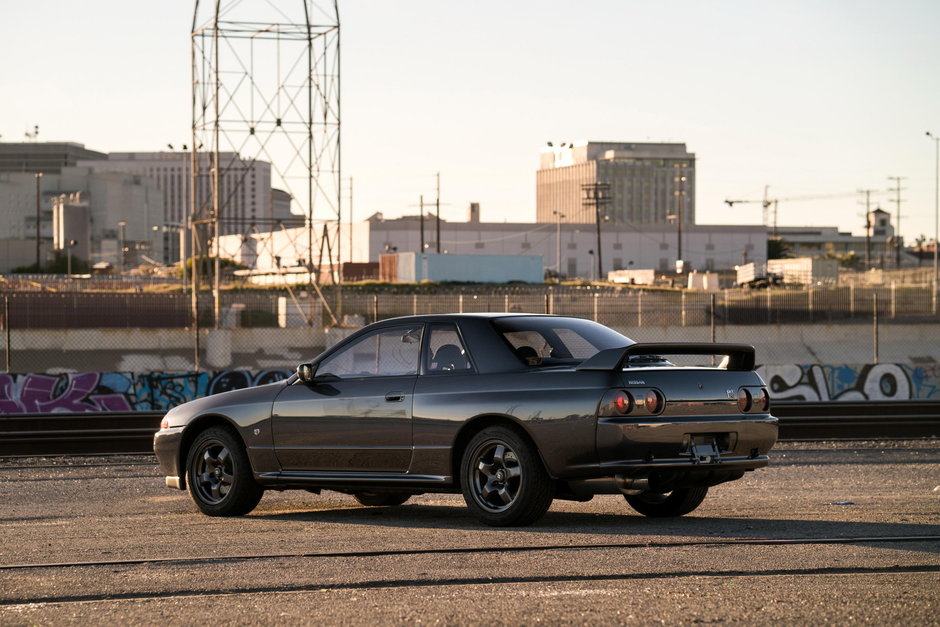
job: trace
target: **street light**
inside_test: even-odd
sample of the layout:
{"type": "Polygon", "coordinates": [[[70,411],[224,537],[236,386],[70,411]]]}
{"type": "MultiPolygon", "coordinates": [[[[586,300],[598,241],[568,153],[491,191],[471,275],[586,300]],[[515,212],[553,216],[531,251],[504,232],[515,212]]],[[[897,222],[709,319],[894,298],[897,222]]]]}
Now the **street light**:
{"type": "Polygon", "coordinates": [[[125,239],[127,222],[121,219],[118,223],[120,231],[120,254],[119,258],[120,264],[120,272],[123,276],[125,269],[125,239]]]}
{"type": "Polygon", "coordinates": [[[72,273],[72,266],[71,262],[72,258],[72,248],[77,244],[77,240],[73,239],[69,239],[67,243],[67,273],[70,277],[72,273]]]}
{"type": "Polygon", "coordinates": [[[41,272],[40,257],[40,244],[41,240],[40,231],[40,182],[43,175],[42,171],[35,173],[36,189],[36,269],[37,273],[41,272]]]}
{"type": "Polygon", "coordinates": [[[925,135],[935,142],[935,224],[934,247],[933,305],[933,314],[936,315],[938,311],[937,293],[940,282],[940,274],[938,274],[938,248],[940,248],[940,228],[937,227],[940,225],[940,138],[927,131],[925,135]]]}

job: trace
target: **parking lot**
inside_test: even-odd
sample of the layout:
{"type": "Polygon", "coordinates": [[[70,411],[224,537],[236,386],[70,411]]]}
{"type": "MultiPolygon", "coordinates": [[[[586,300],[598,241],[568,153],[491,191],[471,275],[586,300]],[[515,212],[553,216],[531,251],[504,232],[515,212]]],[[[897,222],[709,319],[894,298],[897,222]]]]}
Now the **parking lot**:
{"type": "Polygon", "coordinates": [[[558,502],[534,527],[495,530],[476,523],[459,496],[428,494],[395,508],[365,508],[341,493],[267,493],[254,513],[243,518],[219,519],[199,515],[187,494],[166,489],[152,456],[1,459],[0,469],[0,625],[124,622],[139,624],[215,623],[341,624],[388,623],[456,624],[768,622],[938,624],[940,605],[940,440],[904,442],[782,443],[775,450],[770,468],[713,489],[701,507],[683,519],[647,519],[635,514],[619,496],[604,496],[587,503],[558,502]]]}

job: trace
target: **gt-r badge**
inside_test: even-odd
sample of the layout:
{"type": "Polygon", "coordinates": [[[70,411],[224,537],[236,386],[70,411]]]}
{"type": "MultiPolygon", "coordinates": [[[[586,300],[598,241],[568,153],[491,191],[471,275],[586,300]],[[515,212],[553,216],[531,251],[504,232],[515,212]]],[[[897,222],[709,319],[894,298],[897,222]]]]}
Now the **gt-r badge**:
{"type": "Polygon", "coordinates": [[[733,390],[729,389],[727,389],[726,392],[729,399],[734,399],[736,396],[733,390]]]}

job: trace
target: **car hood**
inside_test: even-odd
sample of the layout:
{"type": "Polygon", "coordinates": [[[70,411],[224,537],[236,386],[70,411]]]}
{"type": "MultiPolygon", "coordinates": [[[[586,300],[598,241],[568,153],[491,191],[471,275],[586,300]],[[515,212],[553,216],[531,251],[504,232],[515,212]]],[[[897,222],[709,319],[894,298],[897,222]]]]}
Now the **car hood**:
{"type": "Polygon", "coordinates": [[[200,416],[209,414],[226,416],[239,423],[252,422],[270,417],[270,412],[275,396],[289,383],[284,380],[259,386],[235,390],[204,397],[187,402],[172,409],[166,415],[169,427],[183,426],[200,416]]]}

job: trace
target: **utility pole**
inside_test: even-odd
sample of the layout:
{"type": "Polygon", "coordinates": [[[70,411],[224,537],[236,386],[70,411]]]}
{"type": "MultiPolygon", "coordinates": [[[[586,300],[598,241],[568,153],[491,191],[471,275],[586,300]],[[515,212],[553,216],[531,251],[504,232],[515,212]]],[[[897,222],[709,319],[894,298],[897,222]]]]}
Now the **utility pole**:
{"type": "Polygon", "coordinates": [[[419,200],[419,206],[420,216],[419,220],[420,226],[420,238],[419,249],[418,254],[423,254],[425,245],[425,233],[424,210],[424,204],[423,195],[420,195],[419,200]]]}
{"type": "Polygon", "coordinates": [[[40,248],[41,244],[40,222],[41,218],[40,214],[41,204],[40,182],[43,175],[42,171],[35,173],[36,189],[36,262],[36,271],[37,273],[41,272],[40,248]]]}
{"type": "Polygon", "coordinates": [[[900,233],[901,221],[901,203],[902,205],[901,193],[905,188],[901,188],[901,181],[907,177],[897,176],[891,176],[887,179],[895,181],[895,187],[887,189],[896,193],[896,198],[890,202],[895,202],[896,208],[896,221],[894,235],[894,241],[896,257],[896,268],[901,269],[901,253],[902,241],[900,233]]]}
{"type": "Polygon", "coordinates": [[[601,231],[600,227],[601,219],[601,207],[610,204],[612,200],[610,193],[610,183],[604,182],[595,182],[582,185],[582,207],[593,207],[595,216],[596,236],[597,270],[597,279],[602,280],[604,275],[602,271],[603,267],[601,245],[601,231]]]}
{"type": "Polygon", "coordinates": [[[440,216],[440,174],[439,171],[436,175],[436,251],[439,255],[441,252],[440,216]]]}
{"type": "Polygon", "coordinates": [[[871,221],[870,198],[871,193],[876,190],[864,189],[857,192],[865,195],[865,217],[866,229],[865,233],[866,237],[866,270],[871,269],[871,234],[872,228],[871,221]]]}

